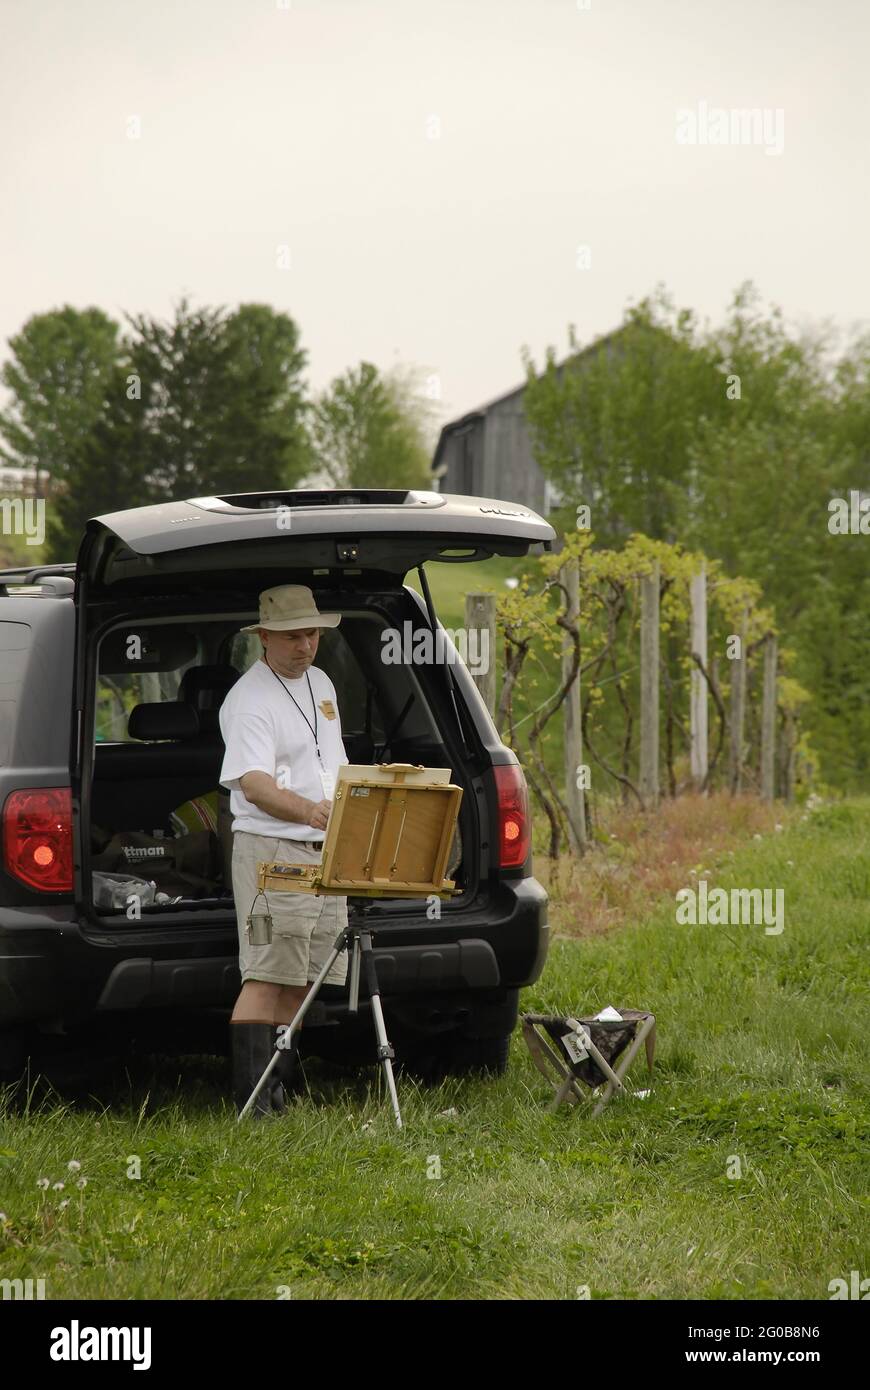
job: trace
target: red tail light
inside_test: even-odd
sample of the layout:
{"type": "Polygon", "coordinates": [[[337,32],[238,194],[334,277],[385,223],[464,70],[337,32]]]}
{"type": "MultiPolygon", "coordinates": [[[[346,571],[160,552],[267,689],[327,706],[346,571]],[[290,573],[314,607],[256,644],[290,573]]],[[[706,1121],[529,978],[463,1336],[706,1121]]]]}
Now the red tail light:
{"type": "Polygon", "coordinates": [[[3,810],[3,832],[4,864],[7,872],[30,887],[43,891],[70,892],[73,886],[72,851],[72,817],[71,792],[69,787],[35,788],[14,791],[6,800],[3,810]]]}
{"type": "Polygon", "coordinates": [[[494,768],[499,807],[499,863],[502,868],[522,867],[527,857],[530,845],[530,823],[528,793],[522,770],[516,765],[499,765],[494,768]]]}

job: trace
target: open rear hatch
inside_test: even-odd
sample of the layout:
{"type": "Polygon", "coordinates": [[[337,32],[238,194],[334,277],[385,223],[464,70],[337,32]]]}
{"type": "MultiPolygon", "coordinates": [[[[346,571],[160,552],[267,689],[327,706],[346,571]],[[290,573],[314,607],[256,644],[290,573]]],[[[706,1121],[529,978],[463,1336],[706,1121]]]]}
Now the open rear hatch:
{"type": "MultiPolygon", "coordinates": [[[[79,553],[76,574],[76,746],[73,759],[73,796],[79,810],[82,852],[76,855],[76,902],[90,908],[89,837],[88,791],[93,777],[94,640],[107,621],[159,612],[162,600],[195,604],[202,595],[212,604],[223,591],[237,603],[239,594],[250,594],[253,608],[259,591],[276,583],[305,583],[316,589],[400,589],[408,570],[418,568],[432,625],[436,622],[423,566],[428,559],[451,563],[482,560],[497,555],[522,557],[535,545],[551,550],[556,533],[540,516],[517,504],[489,499],[397,490],[278,491],[192,499],[136,508],[90,519],[79,553]]],[[[456,704],[450,664],[441,667],[448,697],[456,704]]]]}
{"type": "Polygon", "coordinates": [[[200,498],[142,507],[90,519],[78,557],[77,580],[92,601],[125,591],[141,594],[203,585],[237,587],[240,573],[271,570],[394,576],[398,578],[429,560],[476,561],[496,555],[524,556],[535,543],[551,550],[555,534],[552,527],[533,511],[509,502],[420,491],[379,490],[282,491],[200,498]]]}

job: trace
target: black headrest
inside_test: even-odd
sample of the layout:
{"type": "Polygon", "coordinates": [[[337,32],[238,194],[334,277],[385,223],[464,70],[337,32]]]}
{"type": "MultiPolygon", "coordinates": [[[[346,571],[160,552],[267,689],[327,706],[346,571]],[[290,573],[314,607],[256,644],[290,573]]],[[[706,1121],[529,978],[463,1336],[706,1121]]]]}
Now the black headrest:
{"type": "Polygon", "coordinates": [[[230,665],[215,664],[188,668],[183,675],[179,686],[178,699],[192,704],[200,708],[215,708],[221,703],[223,698],[239,677],[239,672],[230,665]],[[218,700],[202,698],[207,693],[220,696],[218,700]]]}
{"type": "Polygon", "coordinates": [[[199,722],[196,710],[189,704],[180,701],[176,702],[144,703],[135,706],[130,715],[128,723],[128,733],[131,738],[142,740],[184,740],[194,738],[199,734],[199,722]]]}
{"type": "Polygon", "coordinates": [[[219,732],[219,709],[229,690],[239,678],[239,672],[230,665],[215,664],[189,668],[182,677],[178,692],[178,699],[192,705],[198,712],[201,731],[209,733],[219,732]]]}

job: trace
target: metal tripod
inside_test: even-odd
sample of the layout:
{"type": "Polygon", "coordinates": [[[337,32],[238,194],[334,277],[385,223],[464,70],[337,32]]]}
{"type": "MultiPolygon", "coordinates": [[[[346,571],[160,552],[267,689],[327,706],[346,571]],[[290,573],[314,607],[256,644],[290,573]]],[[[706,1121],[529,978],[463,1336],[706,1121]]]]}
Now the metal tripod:
{"type": "Polygon", "coordinates": [[[348,946],[352,947],[349,969],[349,1013],[358,1013],[359,985],[362,961],[365,960],[367,984],[377,1041],[377,1056],[382,1065],[397,1127],[403,1128],[392,1065],[395,1053],[387,1038],[371,940],[372,932],[365,920],[373,905],[369,899],[348,897],[348,924],[338,935],[328,958],[289,1026],[278,1040],[274,1054],[238,1117],[238,1123],[248,1114],[279,1060],[279,1050],[288,1050],[297,1031],[328,973],[341,951],[348,946]]]}

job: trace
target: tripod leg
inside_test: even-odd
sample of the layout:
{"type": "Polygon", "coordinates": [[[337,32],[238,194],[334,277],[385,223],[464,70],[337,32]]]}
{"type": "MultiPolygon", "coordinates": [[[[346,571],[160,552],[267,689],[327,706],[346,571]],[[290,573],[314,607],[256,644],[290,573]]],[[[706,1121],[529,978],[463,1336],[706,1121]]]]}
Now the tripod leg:
{"type": "Polygon", "coordinates": [[[353,947],[349,972],[349,997],[348,1010],[350,1014],[356,1014],[358,1010],[358,1004],[360,969],[360,943],[359,936],[356,932],[353,938],[353,947]]]}
{"type": "Polygon", "coordinates": [[[378,1055],[383,1067],[384,1074],[395,1118],[397,1128],[402,1128],[402,1122],[392,1064],[392,1060],[395,1054],[387,1038],[381,1003],[379,995],[375,992],[370,999],[378,1043],[378,1055]]]}
{"type": "Polygon", "coordinates": [[[392,1064],[395,1055],[387,1037],[378,984],[374,955],[372,948],[370,931],[363,929],[360,933],[360,950],[365,959],[370,1002],[378,1044],[378,1058],[382,1065],[385,1079],[390,1097],[397,1128],[403,1128],[392,1064]]]}

